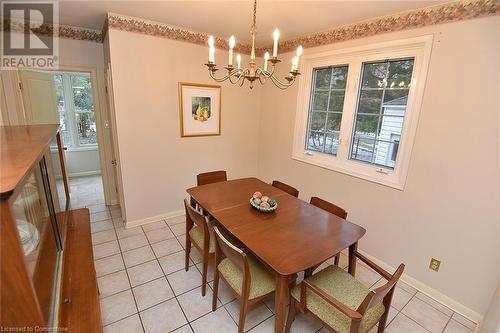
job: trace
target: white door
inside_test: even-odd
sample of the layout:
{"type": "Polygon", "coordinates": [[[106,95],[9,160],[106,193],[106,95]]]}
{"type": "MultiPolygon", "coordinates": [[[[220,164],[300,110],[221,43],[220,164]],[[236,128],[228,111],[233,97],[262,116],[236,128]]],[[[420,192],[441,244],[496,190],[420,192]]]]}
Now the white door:
{"type": "MultiPolygon", "coordinates": [[[[25,116],[27,125],[40,124],[60,124],[58,108],[57,103],[56,90],[53,73],[33,71],[31,70],[20,70],[21,88],[22,92],[25,116]]],[[[55,171],[49,173],[49,180],[51,184],[52,196],[55,198],[63,198],[64,195],[58,196],[58,185],[62,180],[57,181],[54,175],[58,173],[66,172],[66,170],[59,170],[59,156],[56,147],[58,143],[54,140],[51,144],[50,152],[45,155],[48,168],[55,171]],[[52,161],[55,157],[56,161],[52,161]]],[[[56,212],[64,208],[65,204],[61,207],[58,200],[54,200],[56,212]]],[[[60,175],[67,180],[67,174],[63,175],[60,175]]],[[[64,160],[64,153],[62,157],[64,160]]]]}
{"type": "Polygon", "coordinates": [[[53,74],[45,72],[40,72],[28,70],[21,70],[20,73],[25,114],[27,124],[59,124],[59,118],[57,108],[56,92],[53,74]]]}

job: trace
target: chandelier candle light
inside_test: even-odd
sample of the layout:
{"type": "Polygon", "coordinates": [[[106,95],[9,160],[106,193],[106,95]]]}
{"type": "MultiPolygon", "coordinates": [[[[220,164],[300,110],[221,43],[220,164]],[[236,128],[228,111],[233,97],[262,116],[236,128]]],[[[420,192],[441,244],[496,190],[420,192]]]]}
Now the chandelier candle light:
{"type": "Polygon", "coordinates": [[[278,58],[278,42],[280,33],[278,29],[274,29],[273,36],[274,41],[273,45],[272,56],[271,58],[269,52],[265,52],[264,57],[263,68],[257,67],[255,52],[256,24],[256,16],[257,0],[254,1],[253,22],[251,29],[252,45],[249,65],[246,69],[241,67],[241,55],[237,54],[236,59],[237,65],[236,69],[233,65],[233,49],[236,43],[235,37],[231,36],[229,40],[229,52],[228,65],[224,68],[228,71],[226,75],[219,77],[214,76],[217,69],[215,61],[215,42],[213,36],[209,36],[208,42],[209,50],[209,56],[208,63],[205,64],[208,68],[211,77],[217,82],[222,82],[228,80],[233,84],[238,84],[242,87],[246,79],[250,84],[250,89],[253,89],[253,82],[257,80],[262,84],[269,78],[279,89],[285,89],[291,86],[295,81],[297,76],[300,75],[299,69],[299,60],[303,51],[302,46],[298,46],[296,56],[293,57],[289,75],[285,77],[286,82],[280,81],[274,74],[276,64],[280,62],[278,58]]]}

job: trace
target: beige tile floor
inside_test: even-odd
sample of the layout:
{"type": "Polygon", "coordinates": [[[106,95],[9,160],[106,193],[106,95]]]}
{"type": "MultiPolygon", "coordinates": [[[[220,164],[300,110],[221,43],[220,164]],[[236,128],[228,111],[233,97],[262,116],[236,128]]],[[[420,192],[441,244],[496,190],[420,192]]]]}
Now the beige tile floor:
{"type": "Polygon", "coordinates": [[[93,205],[99,205],[104,203],[104,195],[103,190],[102,179],[101,175],[92,175],[94,176],[76,177],[69,179],[70,191],[70,195],[71,199],[72,207],[81,207],[93,205]]]}
{"type": "MultiPolygon", "coordinates": [[[[102,324],[106,333],[143,333],[169,332],[182,333],[236,333],[240,305],[221,281],[217,311],[211,312],[212,281],[205,297],[201,297],[201,258],[195,248],[192,253],[189,272],[184,272],[184,217],[179,217],[125,230],[118,206],[108,207],[91,200],[92,205],[86,205],[91,211],[91,225],[95,264],[100,293],[102,324]]],[[[385,332],[391,333],[473,333],[475,324],[410,286],[400,282],[396,288],[385,332]]],[[[274,299],[270,297],[257,305],[248,313],[245,331],[253,333],[272,333],[274,324],[274,299]]],[[[306,315],[298,315],[292,326],[292,333],[327,332],[322,326],[306,315]]],[[[364,265],[358,263],[357,278],[367,285],[374,287],[384,283],[383,279],[364,265]]],[[[340,266],[347,267],[347,257],[342,253],[340,266]]],[[[368,333],[376,333],[375,327],[368,333]]]]}

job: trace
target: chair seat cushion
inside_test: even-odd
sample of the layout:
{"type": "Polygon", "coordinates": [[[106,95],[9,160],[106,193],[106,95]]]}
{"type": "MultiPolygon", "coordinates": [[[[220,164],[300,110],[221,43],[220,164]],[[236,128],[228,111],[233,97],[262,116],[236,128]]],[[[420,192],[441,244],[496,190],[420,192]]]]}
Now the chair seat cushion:
{"type": "MultiPolygon", "coordinates": [[[[318,287],[350,308],[356,310],[363,301],[369,292],[368,288],[345,271],[337,266],[330,266],[308,278],[308,282],[318,287]]],[[[307,301],[307,309],[317,316],[329,326],[339,333],[350,333],[351,319],[345,315],[311,290],[307,289],[306,297],[307,301]]],[[[381,302],[368,310],[363,317],[360,327],[360,333],[367,333],[380,319],[385,310],[383,303],[381,302]]],[[[300,293],[301,283],[292,290],[292,297],[300,302],[301,297],[300,293]]]]}
{"type": "MultiPolygon", "coordinates": [[[[249,299],[253,299],[265,295],[274,291],[275,289],[275,279],[274,277],[259,260],[252,255],[247,253],[247,257],[251,278],[251,284],[249,294],[249,299]]],[[[225,258],[219,263],[218,268],[219,272],[236,292],[240,295],[242,294],[243,276],[243,272],[227,258],[225,258]]]]}
{"type": "MultiPolygon", "coordinates": [[[[200,226],[194,225],[189,232],[189,235],[193,241],[197,244],[199,248],[203,249],[204,241],[204,237],[203,230],[200,226]]],[[[213,227],[215,220],[211,220],[208,222],[209,238],[209,253],[214,253],[215,251],[215,237],[213,227]]]]}
{"type": "MultiPolygon", "coordinates": [[[[210,236],[209,245],[209,253],[215,253],[215,236],[213,226],[217,226],[225,238],[231,243],[236,246],[242,243],[216,221],[213,219],[208,222],[208,227],[210,236]]],[[[188,232],[191,238],[202,250],[204,241],[202,228],[196,225],[194,225],[192,229],[188,232]]]]}

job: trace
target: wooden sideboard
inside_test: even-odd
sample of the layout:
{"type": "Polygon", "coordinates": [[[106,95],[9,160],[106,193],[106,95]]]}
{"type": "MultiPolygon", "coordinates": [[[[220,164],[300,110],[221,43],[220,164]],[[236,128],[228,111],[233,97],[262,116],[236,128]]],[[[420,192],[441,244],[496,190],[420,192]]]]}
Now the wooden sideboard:
{"type": "Polygon", "coordinates": [[[69,190],[64,161],[64,154],[57,125],[32,125],[28,126],[0,126],[0,203],[1,207],[0,256],[1,273],[0,278],[0,330],[5,331],[50,331],[63,330],[69,332],[102,332],[100,315],[98,291],[94,266],[90,227],[90,214],[87,208],[71,209],[69,190]]]}

